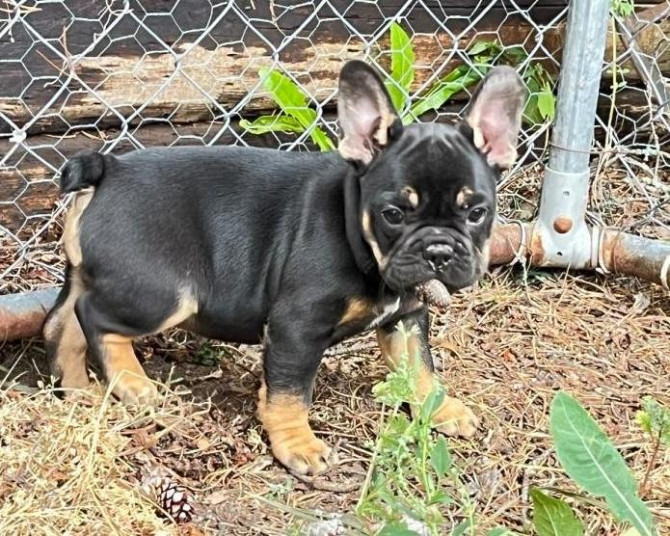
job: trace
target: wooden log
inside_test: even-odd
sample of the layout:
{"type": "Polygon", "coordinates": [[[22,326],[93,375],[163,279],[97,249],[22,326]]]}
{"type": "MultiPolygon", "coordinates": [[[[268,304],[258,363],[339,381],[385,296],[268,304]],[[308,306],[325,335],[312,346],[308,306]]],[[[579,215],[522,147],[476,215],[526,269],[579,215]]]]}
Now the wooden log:
{"type": "MultiPolygon", "coordinates": [[[[183,1],[172,11],[157,0],[143,3],[144,10],[125,14],[111,31],[106,29],[119,16],[111,12],[101,15],[86,0],[72,0],[66,10],[61,4],[48,4],[25,15],[26,22],[62,54],[62,58],[19,23],[12,28],[13,41],[0,40],[0,57],[9,61],[0,64],[0,134],[28,126],[28,134],[69,132],[73,125],[101,129],[163,117],[176,124],[211,120],[232,113],[234,117],[266,111],[275,106],[259,88],[258,69],[275,65],[292,74],[319,103],[332,98],[340,68],[345,60],[364,56],[367,45],[338,19],[340,13],[360,34],[369,36],[383,26],[386,17],[403,12],[402,23],[412,31],[417,67],[413,90],[422,86],[438,66],[442,75],[462,61],[461,52],[477,40],[498,40],[505,45],[523,44],[530,52],[538,33],[535,25],[519,15],[505,16],[517,10],[504,1],[489,9],[479,1],[436,3],[406,10],[401,0],[383,2],[383,7],[369,4],[350,6],[348,2],[335,2],[336,13],[330,7],[312,21],[313,8],[305,6],[273,12],[271,3],[259,2],[242,14],[225,12],[226,4],[215,6],[196,0],[183,1]],[[284,43],[284,37],[301,29],[296,37],[284,43]],[[479,20],[475,27],[466,28],[470,20],[479,20]],[[98,44],[79,59],[92,43],[98,44]],[[108,25],[90,21],[99,18],[108,25]],[[221,16],[220,24],[209,23],[221,16]],[[244,21],[244,16],[253,18],[253,22],[244,21]]],[[[547,23],[564,8],[566,1],[538,2],[516,2],[538,23],[547,23]]],[[[542,33],[543,49],[560,61],[562,30],[561,24],[542,33]]],[[[385,66],[389,63],[388,40],[385,35],[370,48],[370,55],[385,66]]],[[[647,39],[643,30],[636,41],[643,51],[655,46],[656,30],[647,39]]],[[[553,69],[555,62],[538,54],[537,59],[553,69]]],[[[661,69],[668,72],[670,60],[661,58],[661,69]]]]}
{"type": "MultiPolygon", "coordinates": [[[[94,135],[82,130],[63,138],[50,135],[37,135],[28,137],[24,144],[31,150],[21,147],[15,147],[9,141],[0,139],[0,154],[9,154],[6,160],[6,168],[0,171],[0,224],[14,233],[19,232],[27,217],[50,214],[59,196],[58,186],[53,179],[56,172],[68,159],[81,150],[103,150],[110,141],[118,137],[122,133],[114,128],[94,135]]],[[[235,122],[219,136],[219,130],[226,126],[221,122],[203,122],[176,126],[164,122],[142,126],[132,132],[133,139],[143,146],[200,145],[209,143],[217,136],[217,145],[234,144],[242,131],[235,122]]],[[[624,90],[617,95],[617,109],[627,117],[637,117],[647,112],[646,101],[643,91],[624,90]]],[[[259,136],[246,135],[243,139],[250,145],[262,147],[277,147],[278,143],[287,143],[295,140],[295,135],[278,134],[259,136]]],[[[598,114],[606,120],[608,116],[610,101],[606,96],[599,101],[598,114]]],[[[462,103],[449,103],[440,112],[454,116],[462,109],[462,103]]],[[[115,147],[114,152],[124,152],[136,148],[127,137],[115,147]]],[[[627,129],[635,128],[635,122],[625,121],[620,125],[619,134],[624,135],[627,129]]],[[[324,117],[329,121],[335,120],[334,110],[329,109],[324,117]]],[[[638,130],[638,136],[643,136],[643,132],[638,130]]],[[[431,120],[432,116],[427,116],[425,120],[431,120]]],[[[596,135],[603,134],[597,129],[596,135]]]]}

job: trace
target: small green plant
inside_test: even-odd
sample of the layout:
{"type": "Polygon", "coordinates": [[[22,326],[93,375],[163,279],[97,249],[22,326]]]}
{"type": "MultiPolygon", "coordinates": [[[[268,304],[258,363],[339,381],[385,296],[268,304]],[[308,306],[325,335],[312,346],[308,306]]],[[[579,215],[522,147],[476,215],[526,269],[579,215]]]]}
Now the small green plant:
{"type": "Polygon", "coordinates": [[[211,366],[219,364],[221,360],[221,352],[212,346],[212,344],[208,342],[204,342],[193,354],[192,361],[198,365],[211,366]]]}
{"type": "Polygon", "coordinates": [[[636,419],[641,428],[650,436],[653,442],[652,450],[652,454],[647,467],[644,478],[640,487],[640,493],[643,494],[646,492],[650,474],[655,464],[662,445],[670,446],[670,409],[650,397],[643,397],[643,409],[637,413],[636,419]]]}
{"type": "Polygon", "coordinates": [[[252,134],[263,134],[271,132],[286,132],[301,133],[307,130],[312,141],[323,151],[333,150],[335,146],[333,142],[323,130],[316,125],[318,119],[317,112],[308,106],[308,97],[290,78],[275,70],[263,68],[259,72],[266,90],[281,109],[281,113],[274,116],[260,116],[252,122],[244,119],[240,121],[240,126],[252,134]]]}
{"type": "MultiPolygon", "coordinates": [[[[656,532],[651,514],[645,503],[639,498],[635,481],[622,456],[599,426],[578,401],[563,392],[559,392],[552,401],[550,413],[550,427],[559,462],[571,478],[593,496],[604,499],[611,514],[619,521],[628,521],[641,536],[654,536],[656,532]]],[[[565,501],[547,496],[535,489],[531,495],[535,507],[534,528],[539,536],[582,536],[584,527],[565,501]]]]}
{"type": "MultiPolygon", "coordinates": [[[[415,77],[414,61],[415,55],[410,37],[400,25],[394,22],[390,27],[390,53],[391,59],[390,78],[384,81],[392,101],[404,124],[410,124],[427,112],[438,110],[456,94],[473,86],[483,78],[490,68],[499,63],[518,65],[527,60],[527,54],[521,46],[506,48],[496,41],[477,41],[467,52],[469,62],[461,64],[439,79],[423,94],[410,99],[410,89],[415,77]]],[[[253,122],[243,119],[239,125],[249,133],[257,135],[273,132],[298,133],[308,132],[311,139],[321,151],[334,150],[335,144],[325,131],[317,126],[318,113],[308,106],[308,97],[303,90],[288,77],[276,70],[264,68],[259,71],[265,89],[280,108],[280,114],[257,117],[253,122]]],[[[523,119],[533,125],[546,123],[553,120],[555,113],[554,79],[538,61],[527,65],[522,75],[529,91],[529,96],[523,119]]]]}
{"type": "MultiPolygon", "coordinates": [[[[414,100],[410,99],[409,90],[414,78],[414,54],[410,39],[400,25],[393,23],[390,32],[391,54],[391,79],[385,82],[395,107],[400,113],[404,124],[410,123],[429,111],[438,110],[456,94],[472,87],[483,78],[490,68],[497,64],[519,65],[527,59],[527,54],[521,46],[504,48],[498,41],[477,41],[466,51],[471,61],[458,66],[434,83],[425,94],[417,96],[414,100]]],[[[553,93],[554,79],[539,62],[528,65],[522,75],[529,92],[529,97],[524,114],[525,121],[532,124],[540,124],[554,119],[556,99],[553,93]]]]}
{"type": "MultiPolygon", "coordinates": [[[[384,527],[380,533],[390,535],[413,529],[411,525],[424,526],[429,534],[439,534],[444,522],[439,506],[455,502],[445,490],[444,483],[446,479],[453,479],[455,471],[446,441],[443,437],[436,439],[431,431],[430,418],[444,398],[444,390],[438,388],[422,403],[418,400],[417,389],[412,363],[417,366],[416,360],[410,360],[406,349],[399,367],[373,388],[374,397],[384,405],[384,413],[388,415],[377,440],[368,480],[365,485],[357,509],[359,515],[374,522],[382,523],[384,527]],[[414,418],[409,418],[401,409],[401,405],[408,402],[421,408],[414,418]]],[[[410,334],[402,325],[398,327],[406,341],[410,334]]]]}
{"type": "Polygon", "coordinates": [[[643,397],[643,409],[636,414],[636,419],[641,428],[660,443],[670,446],[670,409],[650,397],[643,397]]]}
{"type": "MultiPolygon", "coordinates": [[[[357,515],[375,527],[374,533],[380,536],[407,536],[421,534],[446,534],[443,509],[448,508],[465,519],[451,531],[451,535],[475,534],[474,506],[460,480],[458,469],[453,462],[447,441],[432,430],[431,417],[441,405],[445,395],[444,389],[436,383],[435,388],[422,402],[419,398],[414,367],[420,366],[420,356],[410,356],[406,345],[399,366],[372,390],[376,400],[384,405],[382,413],[385,417],[375,445],[372,462],[356,510],[357,515]],[[405,402],[418,409],[410,417],[400,409],[405,402]]],[[[405,342],[415,327],[407,328],[401,324],[398,328],[405,342]]],[[[489,536],[512,534],[501,527],[488,532],[489,536]]]]}
{"type": "Polygon", "coordinates": [[[583,525],[567,503],[560,499],[555,498],[545,494],[536,488],[530,488],[530,494],[534,509],[532,522],[536,533],[540,536],[583,536],[583,525]]]}
{"type": "Polygon", "coordinates": [[[611,9],[612,13],[619,16],[623,17],[627,17],[633,13],[635,9],[633,0],[612,0],[611,9]]]}

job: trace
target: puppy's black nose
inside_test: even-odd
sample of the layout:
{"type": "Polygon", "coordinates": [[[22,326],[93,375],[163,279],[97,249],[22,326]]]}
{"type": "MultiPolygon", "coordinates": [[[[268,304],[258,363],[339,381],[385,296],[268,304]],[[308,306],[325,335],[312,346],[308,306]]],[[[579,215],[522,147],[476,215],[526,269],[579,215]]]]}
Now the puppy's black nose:
{"type": "Polygon", "coordinates": [[[453,247],[445,243],[441,243],[439,244],[433,244],[426,247],[423,253],[423,257],[429,264],[434,271],[439,272],[444,271],[451,260],[454,252],[453,247]]]}

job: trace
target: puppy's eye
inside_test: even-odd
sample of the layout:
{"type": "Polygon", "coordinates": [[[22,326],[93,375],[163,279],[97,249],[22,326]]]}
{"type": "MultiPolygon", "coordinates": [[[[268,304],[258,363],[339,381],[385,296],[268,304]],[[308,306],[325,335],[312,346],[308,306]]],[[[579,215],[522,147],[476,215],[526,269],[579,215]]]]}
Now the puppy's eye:
{"type": "Polygon", "coordinates": [[[390,207],[383,210],[381,214],[388,223],[392,225],[397,225],[401,224],[404,220],[405,216],[401,210],[396,207],[390,207]]]}
{"type": "Polygon", "coordinates": [[[475,208],[468,214],[467,219],[470,224],[476,225],[482,223],[487,213],[486,209],[482,207],[477,207],[479,208],[475,208]]]}

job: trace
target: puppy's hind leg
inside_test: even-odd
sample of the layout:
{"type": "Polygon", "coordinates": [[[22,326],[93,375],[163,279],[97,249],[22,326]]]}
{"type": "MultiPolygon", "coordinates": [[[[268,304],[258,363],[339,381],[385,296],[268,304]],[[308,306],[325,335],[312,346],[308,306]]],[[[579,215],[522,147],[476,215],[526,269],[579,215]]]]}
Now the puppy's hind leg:
{"type": "Polygon", "coordinates": [[[87,341],[75,313],[75,304],[83,289],[77,268],[68,265],[65,276],[65,283],[59,294],[55,305],[48,315],[43,328],[43,332],[47,357],[52,375],[62,390],[83,389],[89,386],[86,357],[87,341]]]}
{"type": "MultiPolygon", "coordinates": [[[[158,393],[156,386],[146,375],[134,352],[132,345],[133,338],[158,332],[181,323],[197,311],[195,301],[188,299],[178,301],[177,307],[163,316],[163,322],[153,323],[153,327],[139,327],[138,319],[131,320],[127,318],[123,320],[113,313],[114,309],[106,304],[93,293],[87,292],[79,297],[75,306],[76,315],[79,320],[92,354],[101,365],[105,376],[110,385],[115,396],[123,402],[137,404],[151,404],[157,399],[158,393]]],[[[142,311],[136,311],[140,317],[142,311]]]]}

